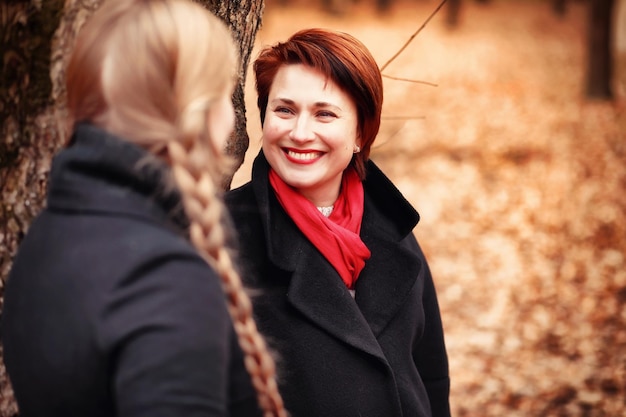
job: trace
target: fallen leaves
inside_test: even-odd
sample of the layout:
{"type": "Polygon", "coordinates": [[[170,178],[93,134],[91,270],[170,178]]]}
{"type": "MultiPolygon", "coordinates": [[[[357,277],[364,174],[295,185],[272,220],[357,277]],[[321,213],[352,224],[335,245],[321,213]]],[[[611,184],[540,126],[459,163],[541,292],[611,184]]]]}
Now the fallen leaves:
{"type": "MultiPolygon", "coordinates": [[[[549,2],[511,2],[465,3],[461,26],[449,31],[442,16],[436,18],[386,70],[389,75],[433,82],[438,88],[384,79],[386,92],[381,131],[372,156],[420,212],[422,219],[415,232],[427,255],[437,285],[446,334],[452,379],[451,401],[455,417],[614,416],[626,414],[626,71],[617,72],[615,102],[594,102],[583,99],[586,21],[584,3],[570,3],[565,19],[552,14],[549,2]],[[398,120],[399,116],[421,116],[398,120]]],[[[312,13],[310,9],[267,7],[260,43],[284,39],[297,29],[315,24],[343,29],[362,39],[381,63],[422,23],[437,2],[399,2],[384,18],[363,7],[345,19],[312,13]]]]}

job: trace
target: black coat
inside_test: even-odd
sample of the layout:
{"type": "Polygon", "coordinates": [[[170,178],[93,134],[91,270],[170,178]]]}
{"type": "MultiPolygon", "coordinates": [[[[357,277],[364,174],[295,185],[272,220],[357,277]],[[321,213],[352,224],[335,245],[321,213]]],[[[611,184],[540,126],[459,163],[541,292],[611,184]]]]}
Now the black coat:
{"type": "Polygon", "coordinates": [[[168,170],[161,164],[146,165],[147,152],[90,125],[80,125],[74,138],[74,144],[56,157],[51,171],[47,207],[32,224],[20,247],[8,279],[2,321],[2,338],[6,368],[13,385],[22,417],[192,417],[255,416],[260,414],[227,309],[219,277],[196,252],[186,237],[186,222],[177,192],[163,192],[163,182],[168,170]]]}
{"type": "Polygon", "coordinates": [[[448,363],[436,293],[426,260],[412,232],[420,217],[394,186],[372,162],[368,163],[367,179],[364,183],[365,200],[361,237],[372,253],[356,284],[356,295],[353,299],[337,272],[305,237],[280,206],[268,181],[268,163],[261,152],[254,162],[251,182],[227,193],[225,199],[238,232],[241,268],[244,281],[251,289],[258,326],[277,354],[280,390],[293,417],[446,417],[450,416],[448,363]]]}

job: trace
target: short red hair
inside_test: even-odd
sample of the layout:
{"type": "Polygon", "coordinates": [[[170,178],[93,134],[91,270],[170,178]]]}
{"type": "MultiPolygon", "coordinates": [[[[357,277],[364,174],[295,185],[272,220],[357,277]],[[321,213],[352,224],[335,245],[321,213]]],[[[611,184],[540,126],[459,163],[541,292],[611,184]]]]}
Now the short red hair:
{"type": "Polygon", "coordinates": [[[256,79],[257,100],[262,126],[264,122],[270,89],[280,66],[294,64],[303,64],[318,70],[345,92],[353,101],[357,109],[358,127],[361,138],[361,152],[354,155],[351,163],[357,171],[361,179],[365,179],[365,164],[369,157],[371,147],[379,131],[383,97],[382,75],[376,61],[364,44],[354,37],[346,33],[315,28],[302,30],[291,36],[287,41],[264,48],[254,62],[253,67],[256,79]]]}

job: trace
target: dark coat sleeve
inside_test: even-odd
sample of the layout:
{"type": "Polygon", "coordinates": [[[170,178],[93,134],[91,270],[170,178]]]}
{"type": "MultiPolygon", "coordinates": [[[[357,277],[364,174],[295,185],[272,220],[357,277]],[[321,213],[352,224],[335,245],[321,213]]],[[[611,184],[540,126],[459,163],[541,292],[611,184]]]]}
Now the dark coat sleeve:
{"type": "Polygon", "coordinates": [[[118,408],[118,417],[152,417],[169,416],[206,417],[236,415],[244,416],[259,415],[254,392],[242,364],[242,359],[227,310],[219,279],[200,258],[172,256],[168,258],[153,259],[140,266],[115,288],[104,305],[99,333],[102,348],[114,353],[112,387],[118,408]],[[230,381],[240,385],[237,390],[230,388],[223,381],[230,381]],[[230,406],[228,397],[237,394],[230,406]],[[229,414],[229,407],[237,411],[229,414]],[[231,370],[238,374],[230,375],[231,370]]]}
{"type": "Polygon", "coordinates": [[[435,287],[429,267],[424,255],[416,240],[413,241],[425,268],[423,294],[423,306],[425,318],[425,326],[421,341],[414,350],[413,357],[428,394],[431,405],[433,417],[450,417],[449,393],[450,389],[449,367],[444,338],[442,322],[435,287]]]}

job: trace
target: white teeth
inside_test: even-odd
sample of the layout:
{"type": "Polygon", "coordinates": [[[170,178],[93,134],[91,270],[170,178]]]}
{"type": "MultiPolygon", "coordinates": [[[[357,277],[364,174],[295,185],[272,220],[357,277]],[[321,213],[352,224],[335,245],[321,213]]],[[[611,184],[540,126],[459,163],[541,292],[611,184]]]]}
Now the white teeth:
{"type": "Polygon", "coordinates": [[[299,153],[297,153],[292,151],[288,151],[287,154],[292,158],[300,160],[311,160],[316,158],[320,156],[320,152],[299,153]]]}

